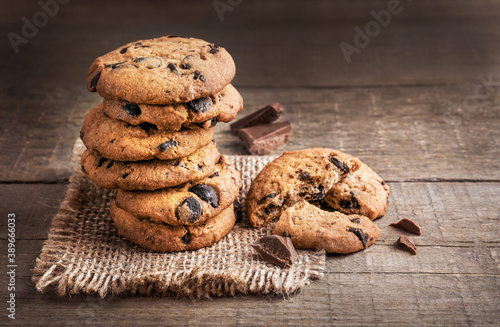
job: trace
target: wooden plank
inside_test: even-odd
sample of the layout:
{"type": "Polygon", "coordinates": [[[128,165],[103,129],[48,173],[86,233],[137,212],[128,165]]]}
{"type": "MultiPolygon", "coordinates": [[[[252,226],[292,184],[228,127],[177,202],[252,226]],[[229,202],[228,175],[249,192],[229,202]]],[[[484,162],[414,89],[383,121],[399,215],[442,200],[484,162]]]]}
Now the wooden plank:
{"type": "MultiPolygon", "coordinates": [[[[285,150],[293,150],[319,146],[339,149],[356,156],[368,164],[384,178],[391,181],[424,180],[500,180],[500,174],[500,116],[500,93],[493,93],[489,99],[479,102],[479,108],[464,105],[465,98],[474,94],[475,83],[461,86],[368,88],[344,89],[310,89],[298,91],[294,89],[240,88],[246,104],[239,117],[272,102],[281,102],[285,108],[283,119],[291,119],[294,131],[289,143],[273,153],[278,154],[285,150]]],[[[85,113],[100,101],[98,96],[82,90],[69,108],[58,108],[59,99],[41,97],[41,111],[24,114],[22,109],[0,121],[0,150],[3,154],[0,160],[0,181],[43,181],[56,182],[69,177],[70,173],[68,166],[73,143],[78,135],[85,113]],[[21,130],[30,131],[20,139],[16,133],[21,130]]],[[[216,141],[221,152],[225,154],[248,154],[237,137],[230,133],[228,124],[218,124],[216,130],[216,141]]],[[[28,98],[26,102],[32,107],[37,100],[28,98]]]]}
{"type": "MultiPolygon", "coordinates": [[[[472,248],[445,248],[433,250],[429,247],[423,248],[417,256],[406,255],[397,258],[399,253],[388,246],[376,245],[366,251],[347,256],[328,256],[325,277],[313,282],[299,293],[287,299],[279,296],[260,297],[254,296],[214,299],[210,301],[192,301],[167,298],[146,298],[128,297],[102,299],[92,296],[57,297],[51,293],[43,294],[37,293],[30,279],[32,266],[41,246],[41,240],[18,242],[18,268],[16,296],[18,310],[16,318],[17,323],[25,323],[29,320],[43,326],[57,316],[56,326],[78,321],[85,318],[86,323],[96,325],[126,321],[126,325],[153,325],[160,319],[172,325],[220,325],[224,326],[245,325],[259,326],[278,325],[312,325],[327,326],[333,324],[360,326],[394,325],[429,326],[493,325],[500,322],[500,313],[497,304],[500,299],[500,284],[498,260],[488,262],[490,268],[495,267],[496,271],[469,266],[475,261],[467,254],[472,248]],[[442,253],[456,261],[438,264],[442,257],[442,253]],[[398,269],[390,269],[391,263],[400,263],[398,269]],[[435,263],[427,266],[423,265],[422,261],[435,263]],[[411,265],[404,263],[411,261],[420,263],[411,265]]],[[[6,276],[1,274],[0,281],[5,284],[6,276]]],[[[1,241],[0,246],[5,247],[5,241],[1,241]]]]}
{"type": "MultiPolygon", "coordinates": [[[[418,222],[422,228],[423,235],[418,237],[410,236],[417,246],[467,246],[476,245],[499,246],[498,236],[500,232],[500,204],[497,200],[500,189],[500,183],[388,183],[391,188],[390,204],[386,216],[375,221],[381,230],[381,235],[377,243],[391,245],[395,242],[401,234],[408,234],[388,225],[403,218],[409,218],[418,222]]],[[[46,239],[52,217],[56,214],[60,203],[62,202],[67,185],[13,185],[0,185],[1,212],[4,217],[10,212],[14,212],[18,218],[18,239],[46,239]],[[30,201],[25,197],[29,193],[30,201]]],[[[0,225],[0,239],[5,239],[6,231],[6,220],[1,220],[0,225]]]]}

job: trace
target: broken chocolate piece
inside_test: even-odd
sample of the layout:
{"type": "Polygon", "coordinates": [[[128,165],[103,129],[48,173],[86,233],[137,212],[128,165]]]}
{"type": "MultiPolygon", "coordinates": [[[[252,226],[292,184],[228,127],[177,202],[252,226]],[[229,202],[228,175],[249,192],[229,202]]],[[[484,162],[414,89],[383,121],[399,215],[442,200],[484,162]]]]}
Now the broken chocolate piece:
{"type": "Polygon", "coordinates": [[[401,235],[397,242],[400,245],[406,249],[411,253],[414,255],[418,254],[417,253],[417,251],[416,247],[406,236],[402,235],[401,235]]]}
{"type": "Polygon", "coordinates": [[[284,110],[280,103],[274,103],[249,114],[229,125],[231,129],[234,134],[238,134],[239,130],[245,128],[263,124],[268,124],[278,119],[284,110]]]}
{"type": "Polygon", "coordinates": [[[265,236],[260,239],[255,243],[251,245],[259,254],[263,260],[272,263],[281,267],[291,267],[298,257],[297,253],[289,237],[284,237],[277,235],[271,235],[269,236],[265,236]]]}
{"type": "Polygon", "coordinates": [[[292,126],[290,121],[285,121],[283,122],[276,122],[269,124],[255,126],[242,129],[239,131],[238,135],[250,153],[257,155],[264,155],[270,153],[287,142],[292,133],[292,126]]]}
{"type": "Polygon", "coordinates": [[[389,225],[409,232],[413,233],[417,235],[421,235],[421,229],[418,223],[406,218],[401,219],[398,223],[392,223],[389,225]]]}

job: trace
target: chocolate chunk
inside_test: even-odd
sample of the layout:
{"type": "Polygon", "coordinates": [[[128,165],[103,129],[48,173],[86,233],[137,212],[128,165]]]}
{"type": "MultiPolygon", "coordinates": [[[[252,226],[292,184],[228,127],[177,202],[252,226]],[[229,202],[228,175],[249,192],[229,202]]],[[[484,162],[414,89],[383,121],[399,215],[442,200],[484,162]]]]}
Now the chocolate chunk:
{"type": "Polygon", "coordinates": [[[145,131],[149,133],[151,131],[158,131],[158,127],[156,125],[146,122],[136,125],[145,131]]]}
{"type": "Polygon", "coordinates": [[[138,42],[134,45],[137,46],[142,46],[142,42],[138,42]]]}
{"type": "Polygon", "coordinates": [[[125,111],[128,114],[134,117],[135,117],[139,116],[142,112],[139,105],[134,103],[127,103],[122,107],[125,111]]]}
{"type": "Polygon", "coordinates": [[[167,66],[171,71],[172,72],[178,74],[178,71],[176,67],[173,63],[169,63],[167,66]]]}
{"type": "Polygon", "coordinates": [[[344,172],[344,174],[347,174],[349,171],[350,170],[348,165],[341,161],[335,157],[334,158],[333,156],[329,158],[330,162],[332,163],[338,168],[344,172]]]}
{"type": "Polygon", "coordinates": [[[96,90],[96,86],[100,77],[101,73],[100,71],[91,79],[89,87],[90,91],[94,92],[96,90]]]}
{"type": "Polygon", "coordinates": [[[245,116],[229,125],[231,129],[234,134],[238,134],[238,131],[244,128],[250,127],[263,124],[268,124],[278,119],[284,110],[280,103],[274,103],[245,116]]]}
{"type": "Polygon", "coordinates": [[[179,142],[178,142],[174,140],[170,140],[170,141],[165,142],[159,145],[158,148],[161,152],[163,152],[167,150],[168,148],[175,147],[179,146],[179,142]]]}
{"type": "Polygon", "coordinates": [[[311,178],[311,177],[310,173],[306,172],[301,172],[299,176],[299,179],[302,181],[304,181],[311,178]]]}
{"type": "Polygon", "coordinates": [[[292,126],[290,121],[286,121],[282,122],[276,122],[269,124],[252,126],[239,130],[238,135],[250,153],[257,155],[264,155],[270,153],[286,143],[292,134],[292,126]]]}
{"type": "Polygon", "coordinates": [[[202,113],[206,112],[212,107],[213,103],[211,98],[209,97],[203,97],[205,98],[201,98],[195,99],[186,103],[190,109],[197,113],[202,113]]]}
{"type": "Polygon", "coordinates": [[[258,203],[260,204],[267,200],[267,199],[271,199],[277,196],[279,194],[275,192],[276,193],[271,193],[263,197],[258,203]]]}
{"type": "Polygon", "coordinates": [[[216,191],[212,186],[204,184],[197,184],[192,187],[188,191],[195,194],[203,200],[209,203],[212,207],[217,208],[219,205],[219,201],[218,196],[216,191]]]}
{"type": "Polygon", "coordinates": [[[351,198],[350,199],[346,199],[340,200],[339,205],[340,203],[341,208],[346,209],[359,209],[360,207],[360,205],[357,199],[354,195],[351,194],[351,198]]]}
{"type": "Polygon", "coordinates": [[[417,250],[416,246],[406,237],[407,236],[401,235],[397,242],[397,244],[401,245],[404,248],[408,250],[411,254],[415,255],[417,254],[417,250]]]}
{"type": "Polygon", "coordinates": [[[311,200],[314,201],[319,201],[323,199],[326,194],[325,190],[323,185],[320,185],[319,187],[318,185],[319,193],[314,194],[311,196],[311,200]]]}
{"type": "Polygon", "coordinates": [[[268,236],[261,237],[256,243],[250,245],[255,249],[262,259],[273,264],[277,265],[281,267],[291,267],[298,258],[298,256],[290,238],[277,235],[272,235],[268,236]]]}
{"type": "Polygon", "coordinates": [[[210,54],[214,54],[218,52],[219,52],[219,46],[214,46],[214,48],[213,46],[209,52],[210,54]]]}
{"type": "Polygon", "coordinates": [[[191,241],[192,237],[191,239],[191,234],[189,230],[187,229],[186,228],[186,233],[181,237],[181,241],[185,244],[188,245],[191,241]]]}
{"type": "Polygon", "coordinates": [[[199,79],[204,82],[206,81],[204,80],[206,80],[204,75],[202,75],[200,71],[196,70],[195,69],[193,79],[195,80],[199,79]]]}
{"type": "Polygon", "coordinates": [[[398,223],[392,223],[389,225],[409,232],[413,233],[417,235],[421,235],[421,229],[418,223],[406,218],[401,219],[398,223]]]}
{"type": "Polygon", "coordinates": [[[208,178],[212,178],[216,177],[220,175],[219,172],[214,172],[213,174],[208,177],[208,178]]]}
{"type": "Polygon", "coordinates": [[[187,223],[193,223],[197,221],[200,217],[202,212],[202,206],[200,202],[196,198],[192,197],[187,197],[176,210],[176,217],[179,221],[187,223]]]}
{"type": "Polygon", "coordinates": [[[366,246],[368,239],[369,238],[367,234],[364,233],[362,229],[358,228],[351,227],[348,231],[354,233],[362,243],[363,247],[366,248],[366,246]]]}
{"type": "Polygon", "coordinates": [[[125,47],[121,49],[120,52],[122,54],[126,53],[128,49],[128,47],[125,47]]]}
{"type": "Polygon", "coordinates": [[[97,166],[98,168],[102,166],[107,160],[106,158],[100,158],[98,163],[97,166]]]}
{"type": "Polygon", "coordinates": [[[191,66],[189,62],[187,61],[191,58],[189,57],[193,57],[193,55],[189,55],[185,57],[184,57],[179,66],[181,67],[179,68],[186,69],[191,69],[191,66]]]}
{"type": "Polygon", "coordinates": [[[218,122],[217,117],[215,117],[211,119],[210,123],[211,127],[215,127],[216,126],[218,122]]]}
{"type": "Polygon", "coordinates": [[[351,222],[356,224],[360,224],[360,218],[354,218],[349,220],[351,221],[351,222]]]}
{"type": "Polygon", "coordinates": [[[130,173],[125,173],[121,175],[121,178],[124,179],[130,175],[130,173]]]}

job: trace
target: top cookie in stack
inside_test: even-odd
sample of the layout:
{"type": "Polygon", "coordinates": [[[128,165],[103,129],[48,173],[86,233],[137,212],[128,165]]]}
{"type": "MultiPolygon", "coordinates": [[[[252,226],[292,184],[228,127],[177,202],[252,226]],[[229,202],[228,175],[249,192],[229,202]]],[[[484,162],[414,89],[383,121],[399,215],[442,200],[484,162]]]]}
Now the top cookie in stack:
{"type": "Polygon", "coordinates": [[[232,58],[225,49],[199,39],[170,36],[155,39],[143,40],[127,44],[95,60],[88,71],[87,84],[89,91],[96,91],[105,99],[86,115],[80,135],[87,149],[82,157],[82,171],[98,185],[105,188],[117,188],[117,200],[112,203],[111,212],[120,234],[133,242],[151,250],[160,251],[192,250],[212,244],[225,235],[234,226],[234,213],[231,208],[241,186],[240,176],[232,164],[219,154],[213,141],[214,127],[218,122],[230,122],[243,107],[242,97],[230,83],[235,74],[235,66],[232,58]]]}

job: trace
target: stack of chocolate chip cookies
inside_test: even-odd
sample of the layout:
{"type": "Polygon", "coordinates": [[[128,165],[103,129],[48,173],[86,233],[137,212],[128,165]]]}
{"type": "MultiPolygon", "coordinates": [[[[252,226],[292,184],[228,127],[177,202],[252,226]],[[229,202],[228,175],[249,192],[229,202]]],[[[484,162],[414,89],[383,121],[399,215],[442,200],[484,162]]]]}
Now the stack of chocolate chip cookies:
{"type": "Polygon", "coordinates": [[[213,140],[214,126],[219,122],[230,122],[243,107],[243,99],[230,82],[235,74],[235,66],[232,58],[225,49],[195,38],[168,36],[130,43],[94,60],[87,74],[87,86],[90,91],[96,91],[105,99],[86,115],[80,135],[87,149],[82,156],[82,169],[86,176],[103,188],[116,189],[116,197],[111,206],[111,215],[120,234],[129,240],[149,250],[166,252],[171,251],[194,250],[214,244],[233,228],[235,221],[233,203],[237,197],[241,186],[240,174],[226,158],[219,153],[213,140]]]}

